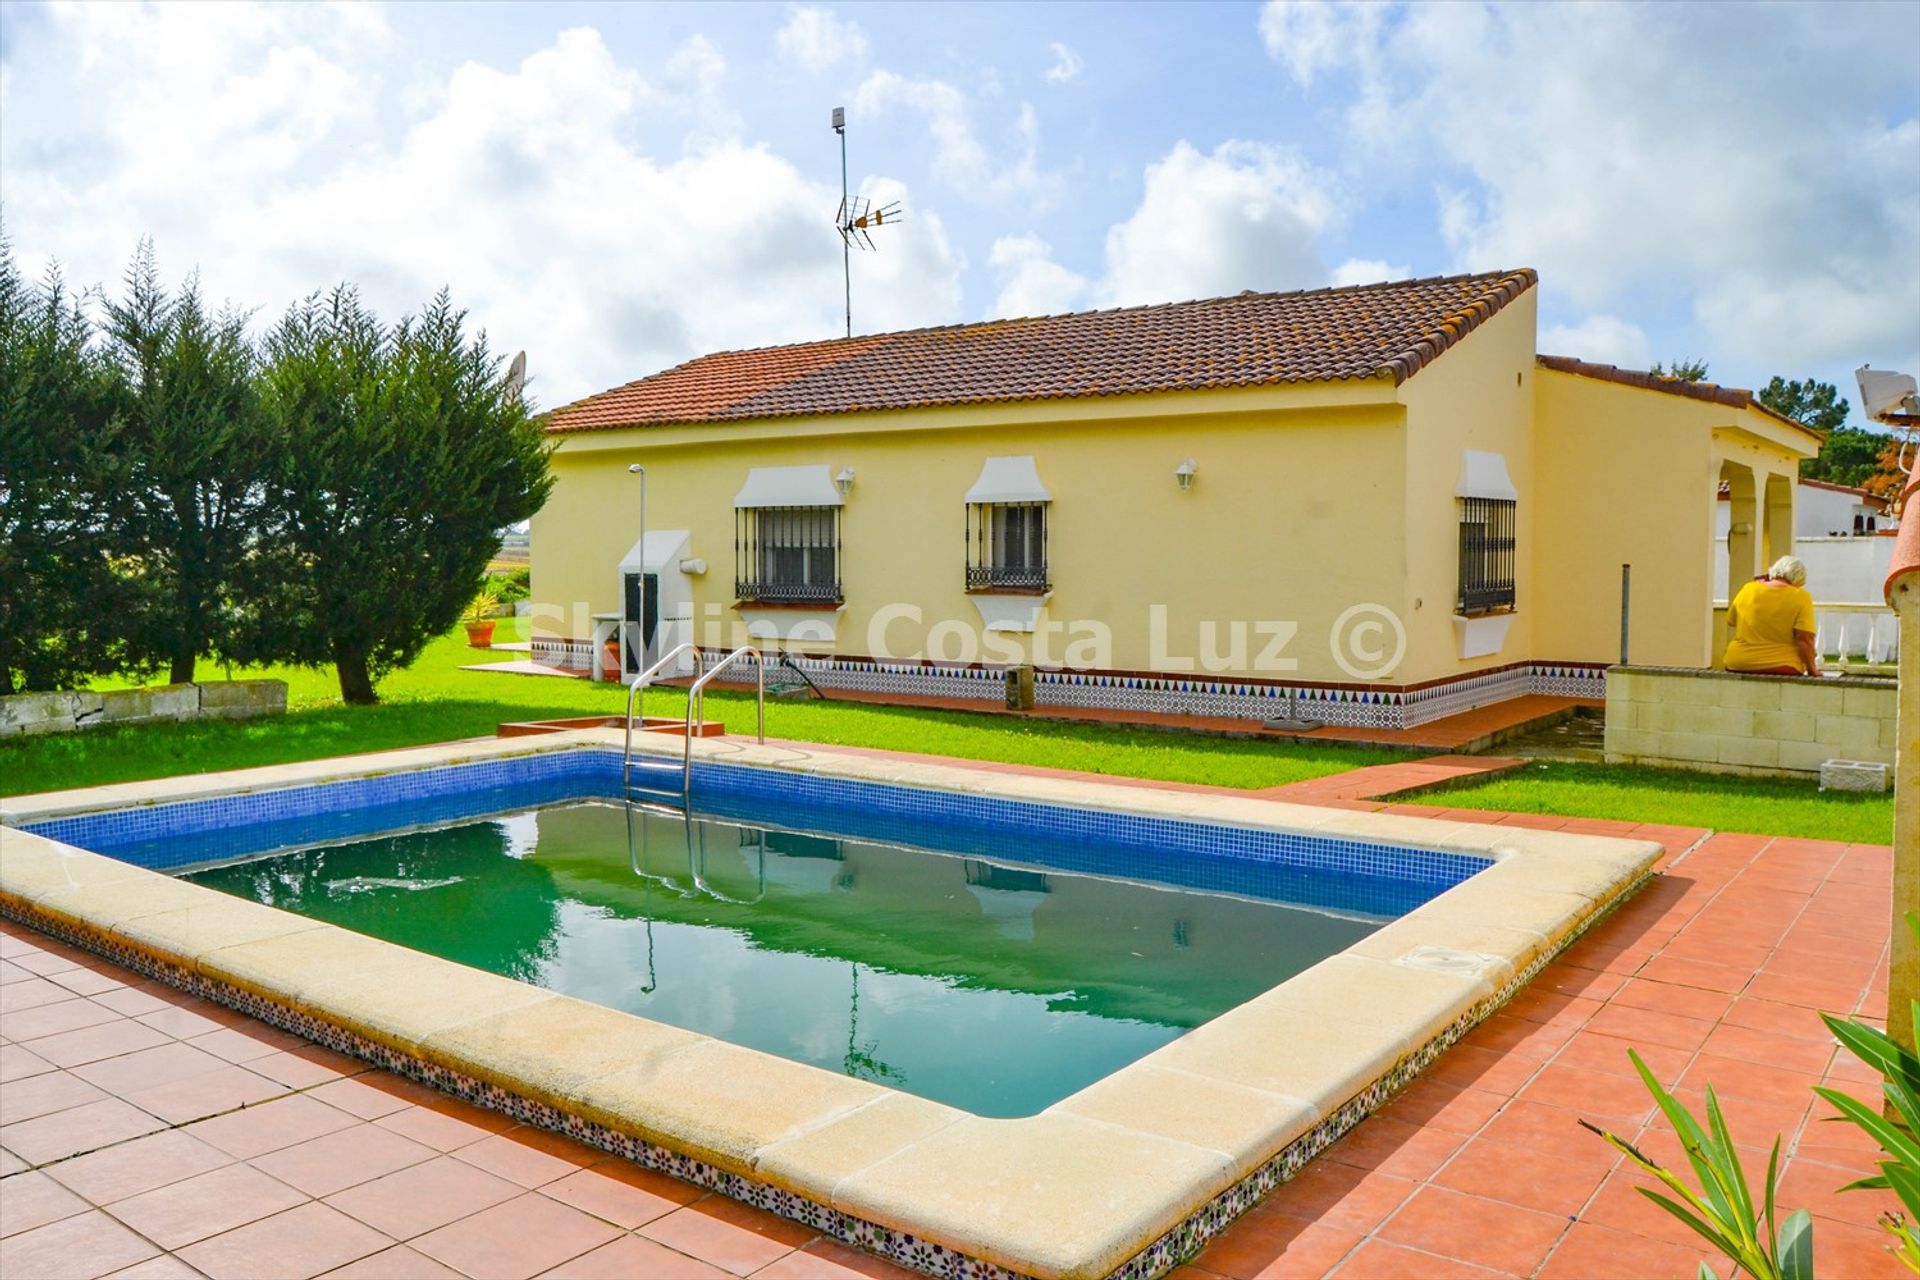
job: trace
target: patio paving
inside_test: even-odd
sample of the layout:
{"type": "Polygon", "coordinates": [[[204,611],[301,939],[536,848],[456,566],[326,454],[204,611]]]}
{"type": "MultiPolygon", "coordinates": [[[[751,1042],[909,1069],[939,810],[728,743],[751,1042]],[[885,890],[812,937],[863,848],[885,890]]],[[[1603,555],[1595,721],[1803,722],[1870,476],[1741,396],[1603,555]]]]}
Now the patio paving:
{"type": "MultiPolygon", "coordinates": [[[[904,1277],[911,1274],[783,1220],[434,1092],[153,982],[10,922],[0,922],[0,1275],[11,1277],[700,1277],[904,1277]]],[[[1594,1119],[1665,1155],[1675,1151],[1625,1058],[1631,1044],[1696,1107],[1707,1079],[1721,1092],[1735,1134],[1761,1160],[1772,1133],[1784,1134],[1784,1202],[1814,1211],[1821,1276],[1850,1280],[1900,1274],[1872,1223],[1890,1196],[1834,1190],[1870,1168],[1872,1149],[1848,1127],[1819,1124],[1815,1080],[1868,1094],[1875,1081],[1832,1043],[1814,1010],[1884,1014],[1891,857],[1887,847],[1639,828],[1674,851],[1666,873],[1574,947],[1407,1090],[1249,1213],[1178,1274],[1182,1278],[1692,1275],[1702,1251],[1632,1189],[1637,1180],[1576,1118],[1594,1119]]],[[[1616,832],[1626,825],[1461,812],[1450,816],[1616,832]]]]}

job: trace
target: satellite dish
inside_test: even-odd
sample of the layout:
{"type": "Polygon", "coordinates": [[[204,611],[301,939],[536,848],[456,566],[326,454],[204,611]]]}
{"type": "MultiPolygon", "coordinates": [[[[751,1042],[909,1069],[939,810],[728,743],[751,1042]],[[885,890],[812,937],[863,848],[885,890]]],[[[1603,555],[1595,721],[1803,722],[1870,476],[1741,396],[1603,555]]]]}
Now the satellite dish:
{"type": "Polygon", "coordinates": [[[1856,373],[1864,413],[1869,419],[1889,424],[1910,425],[1920,413],[1920,396],[1916,396],[1916,379],[1909,375],[1862,366],[1856,373]]]}
{"type": "Polygon", "coordinates": [[[508,398],[519,399],[525,380],[526,354],[524,350],[517,353],[510,362],[506,378],[505,391],[508,398]]]}

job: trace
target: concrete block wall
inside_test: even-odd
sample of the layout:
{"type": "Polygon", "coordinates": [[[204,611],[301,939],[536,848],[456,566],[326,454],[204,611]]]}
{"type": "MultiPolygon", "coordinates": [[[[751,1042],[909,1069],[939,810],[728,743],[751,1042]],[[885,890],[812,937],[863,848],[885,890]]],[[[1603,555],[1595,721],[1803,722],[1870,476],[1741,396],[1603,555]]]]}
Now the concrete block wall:
{"type": "Polygon", "coordinates": [[[287,687],[284,681],[265,679],[173,685],[101,692],[80,691],[19,694],[0,697],[0,736],[68,732],[103,724],[211,718],[241,719],[286,712],[287,687]]]}
{"type": "Polygon", "coordinates": [[[1817,776],[1825,760],[1840,759],[1892,764],[1897,740],[1897,686],[1894,681],[1851,677],[1836,678],[1770,677],[1696,669],[1622,666],[1608,669],[1604,752],[1610,762],[1639,763],[1717,772],[1817,776]]]}

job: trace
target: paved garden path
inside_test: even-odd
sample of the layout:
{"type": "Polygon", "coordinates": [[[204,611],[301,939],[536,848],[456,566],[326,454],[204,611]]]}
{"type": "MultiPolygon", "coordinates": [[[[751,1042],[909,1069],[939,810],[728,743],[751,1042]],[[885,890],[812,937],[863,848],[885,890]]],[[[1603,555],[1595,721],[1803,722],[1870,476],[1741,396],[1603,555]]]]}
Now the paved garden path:
{"type": "MultiPolygon", "coordinates": [[[[1179,1277],[1691,1276],[1701,1250],[1631,1190],[1637,1179],[1575,1119],[1584,1116],[1676,1157],[1625,1057],[1633,1045],[1695,1105],[1707,1079],[1722,1093],[1736,1137],[1761,1161],[1772,1134],[1785,1135],[1784,1203],[1813,1209],[1822,1278],[1852,1280],[1899,1274],[1871,1224],[1889,1197],[1833,1190],[1867,1168],[1873,1152],[1849,1127],[1822,1124],[1809,1085],[1823,1079],[1865,1095],[1874,1081],[1830,1041],[1815,1009],[1883,1014],[1891,851],[1884,847],[1702,833],[1450,810],[1448,817],[1651,835],[1678,855],[1662,875],[1403,1093],[1231,1228],[1179,1277]]],[[[14,924],[0,923],[0,1274],[9,1277],[596,1277],[764,1276],[815,1280],[908,1274],[781,1220],[438,1094],[147,980],[14,924]]]]}

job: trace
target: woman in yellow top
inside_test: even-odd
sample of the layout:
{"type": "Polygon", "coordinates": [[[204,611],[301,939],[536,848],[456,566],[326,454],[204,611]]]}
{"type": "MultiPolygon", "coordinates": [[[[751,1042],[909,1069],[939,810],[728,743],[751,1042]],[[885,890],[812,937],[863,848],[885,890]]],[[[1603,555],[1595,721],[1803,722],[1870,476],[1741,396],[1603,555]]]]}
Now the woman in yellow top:
{"type": "Polygon", "coordinates": [[[1775,562],[1764,577],[1745,584],[1730,603],[1728,619],[1734,633],[1725,653],[1726,671],[1786,675],[1819,675],[1814,604],[1805,588],[1806,568],[1797,557],[1785,556],[1775,562]]]}

